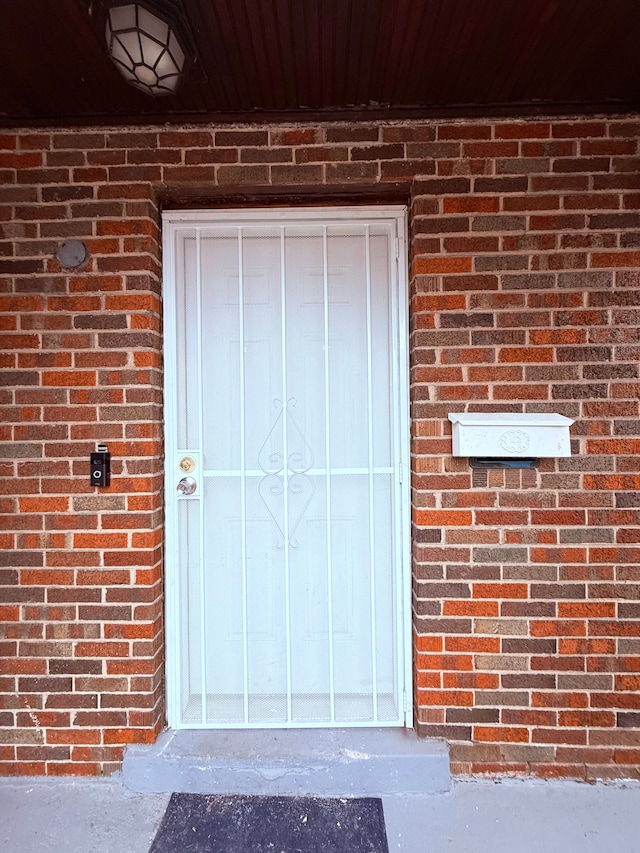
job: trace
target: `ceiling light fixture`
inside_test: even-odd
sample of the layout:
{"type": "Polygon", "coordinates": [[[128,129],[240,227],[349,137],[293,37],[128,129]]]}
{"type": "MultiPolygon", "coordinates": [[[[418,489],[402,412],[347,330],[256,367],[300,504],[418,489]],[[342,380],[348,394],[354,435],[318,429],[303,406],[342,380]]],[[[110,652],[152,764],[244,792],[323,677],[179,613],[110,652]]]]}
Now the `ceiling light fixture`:
{"type": "Polygon", "coordinates": [[[175,92],[185,69],[187,56],[185,48],[174,27],[144,4],[136,2],[122,5],[111,5],[106,10],[105,36],[110,57],[124,78],[132,85],[150,95],[166,95],[175,92]]]}

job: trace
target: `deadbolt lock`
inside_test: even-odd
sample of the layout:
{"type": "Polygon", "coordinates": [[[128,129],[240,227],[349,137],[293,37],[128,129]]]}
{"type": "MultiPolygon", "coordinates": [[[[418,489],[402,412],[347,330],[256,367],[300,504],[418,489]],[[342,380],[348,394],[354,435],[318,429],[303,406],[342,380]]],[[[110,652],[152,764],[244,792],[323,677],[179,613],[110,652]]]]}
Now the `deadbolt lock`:
{"type": "Polygon", "coordinates": [[[189,456],[185,456],[179,461],[179,466],[182,471],[186,473],[190,473],[194,471],[196,466],[195,460],[189,456]]]}

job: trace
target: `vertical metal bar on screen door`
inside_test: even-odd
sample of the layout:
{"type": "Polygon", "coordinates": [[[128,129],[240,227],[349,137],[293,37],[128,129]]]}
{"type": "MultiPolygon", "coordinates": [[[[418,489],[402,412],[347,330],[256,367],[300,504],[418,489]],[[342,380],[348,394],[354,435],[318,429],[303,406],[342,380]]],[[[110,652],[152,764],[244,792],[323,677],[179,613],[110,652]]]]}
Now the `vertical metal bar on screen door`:
{"type": "MultiPolygon", "coordinates": [[[[206,723],[207,717],[206,624],[206,592],[204,532],[204,482],[200,482],[201,494],[198,500],[199,520],[199,564],[200,596],[200,625],[201,691],[201,706],[202,724],[206,723]]],[[[202,452],[203,444],[203,381],[204,377],[202,362],[203,358],[202,301],[202,269],[201,246],[201,231],[198,227],[196,231],[196,304],[197,354],[198,372],[197,383],[198,405],[198,450],[202,452]]],[[[202,481],[202,473],[199,476],[202,481]]],[[[188,505],[186,511],[188,515],[188,505]]]]}
{"type": "Polygon", "coordinates": [[[329,364],[329,315],[327,227],[323,225],[323,309],[324,331],[324,380],[325,412],[325,449],[326,483],[327,577],[328,638],[329,642],[329,682],[331,722],[335,722],[334,659],[333,614],[332,545],[331,514],[331,465],[330,442],[330,387],[329,364]]]}
{"type": "Polygon", "coordinates": [[[285,227],[280,227],[281,312],[281,359],[282,363],[283,429],[283,474],[284,480],[283,507],[284,517],[283,522],[284,542],[285,584],[285,625],[286,659],[287,711],[287,722],[292,720],[291,649],[290,594],[289,524],[288,489],[288,420],[287,416],[288,398],[287,373],[286,318],[286,281],[285,258],[285,227]]]}
{"type": "Polygon", "coordinates": [[[248,707],[248,627],[247,604],[247,519],[246,506],[245,421],[246,417],[245,408],[245,351],[244,328],[244,306],[243,229],[238,227],[238,292],[239,314],[239,361],[240,421],[241,519],[241,560],[242,582],[243,658],[243,698],[244,720],[246,724],[249,718],[248,707]]]}
{"type": "Polygon", "coordinates": [[[371,281],[370,236],[370,225],[365,225],[365,255],[366,301],[367,353],[367,386],[368,428],[368,481],[369,503],[369,540],[370,562],[370,598],[371,620],[371,651],[373,714],[374,722],[378,717],[378,706],[376,636],[376,592],[374,492],[373,488],[374,476],[373,448],[373,393],[372,370],[372,342],[371,281]]]}
{"type": "MultiPolygon", "coordinates": [[[[401,472],[408,455],[408,419],[396,417],[392,419],[393,464],[395,469],[393,486],[394,502],[395,580],[405,592],[396,596],[396,640],[399,649],[403,649],[404,667],[398,666],[395,687],[400,719],[403,720],[405,713],[402,701],[403,694],[410,697],[411,673],[411,657],[404,652],[405,644],[410,648],[411,638],[410,616],[411,612],[411,583],[402,584],[404,573],[410,564],[406,551],[409,541],[409,513],[407,484],[401,482],[401,472]],[[407,625],[403,617],[406,613],[407,625]]],[[[393,355],[392,362],[394,380],[392,384],[392,410],[397,413],[405,411],[408,404],[407,369],[405,344],[400,341],[408,341],[406,296],[404,275],[402,281],[403,293],[401,297],[399,272],[404,265],[392,250],[393,240],[398,240],[400,248],[405,246],[400,224],[397,219],[395,227],[387,232],[388,248],[388,277],[391,299],[391,322],[393,355]]]]}

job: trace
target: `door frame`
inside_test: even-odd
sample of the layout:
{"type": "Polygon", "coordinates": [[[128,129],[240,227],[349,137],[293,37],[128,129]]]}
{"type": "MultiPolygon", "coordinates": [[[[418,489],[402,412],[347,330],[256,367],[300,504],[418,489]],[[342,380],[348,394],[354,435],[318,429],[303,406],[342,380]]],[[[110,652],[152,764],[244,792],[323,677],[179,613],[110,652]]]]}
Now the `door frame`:
{"type": "MultiPolygon", "coordinates": [[[[395,298],[391,300],[391,324],[393,332],[392,369],[395,373],[392,390],[398,428],[396,455],[399,461],[399,522],[400,540],[395,547],[400,593],[397,598],[398,641],[402,648],[398,657],[403,680],[404,726],[413,727],[413,684],[411,540],[409,358],[409,325],[407,247],[407,208],[403,205],[349,206],[230,209],[165,210],[162,214],[163,274],[162,285],[163,319],[165,486],[164,568],[166,711],[169,728],[185,728],[180,719],[179,547],[177,502],[175,498],[175,458],[178,406],[175,393],[177,374],[175,235],[180,228],[254,223],[266,221],[273,225],[285,222],[331,224],[342,221],[395,221],[395,298]]],[[[195,727],[209,729],[213,726],[200,725],[195,727]]]]}

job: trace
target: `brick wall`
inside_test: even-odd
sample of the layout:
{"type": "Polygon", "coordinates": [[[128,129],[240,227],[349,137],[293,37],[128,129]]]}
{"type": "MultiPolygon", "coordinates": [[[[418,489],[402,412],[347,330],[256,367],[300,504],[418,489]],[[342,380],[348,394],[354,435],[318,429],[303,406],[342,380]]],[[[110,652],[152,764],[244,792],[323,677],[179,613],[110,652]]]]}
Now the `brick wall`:
{"type": "MultiPolygon", "coordinates": [[[[118,766],[125,743],[152,740],[162,723],[163,694],[161,549],[162,545],[162,441],[160,299],[158,210],[147,185],[108,180],[106,163],[125,162],[125,151],[107,149],[105,133],[31,133],[0,136],[0,307],[3,359],[1,398],[4,408],[0,510],[2,535],[0,666],[0,772],[38,774],[108,772],[118,766]],[[107,442],[114,458],[111,488],[99,492],[88,483],[88,459],[98,440],[107,442]],[[92,257],[79,271],[63,271],[54,259],[57,246],[71,236],[85,240],[92,257]]],[[[127,135],[110,134],[111,144],[126,145],[127,135]]]]}
{"type": "Polygon", "coordinates": [[[507,771],[588,778],[637,775],[640,758],[640,502],[639,339],[640,231],[637,123],[565,122],[439,127],[437,177],[416,179],[412,188],[413,279],[412,302],[415,608],[418,726],[422,733],[451,740],[453,767],[462,772],[507,771]],[[471,471],[466,460],[450,457],[448,411],[558,412],[574,419],[571,459],[543,460],[538,471],[471,471]]]}
{"type": "Polygon", "coordinates": [[[410,204],[414,611],[416,724],[420,733],[450,740],[454,771],[597,777],[637,775],[640,761],[640,415],[639,411],[640,121],[632,118],[279,127],[22,130],[0,133],[0,298],[3,424],[0,556],[0,771],[4,773],[102,773],[117,767],[125,743],[152,741],[163,724],[162,523],[162,450],[159,205],[192,202],[200,205],[390,199],[410,204]],[[544,460],[538,471],[470,472],[467,461],[451,458],[449,411],[556,411],[574,418],[572,459],[544,460]],[[88,485],[88,456],[98,440],[108,441],[114,460],[112,487],[99,493],[88,485]],[[54,259],[57,245],[69,236],[85,240],[92,257],[77,271],[62,270],[54,259]]]}

